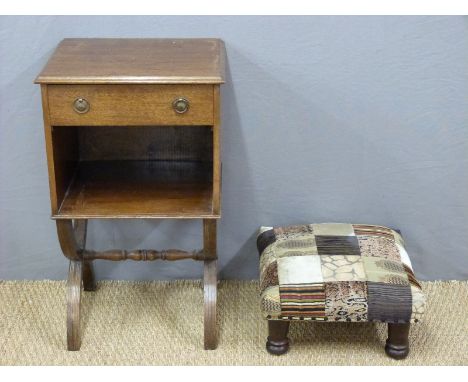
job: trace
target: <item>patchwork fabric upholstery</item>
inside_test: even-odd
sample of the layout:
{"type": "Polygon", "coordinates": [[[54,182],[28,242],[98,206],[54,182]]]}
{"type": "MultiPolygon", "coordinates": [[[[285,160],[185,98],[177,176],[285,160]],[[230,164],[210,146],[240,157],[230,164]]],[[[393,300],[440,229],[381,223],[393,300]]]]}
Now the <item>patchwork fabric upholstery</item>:
{"type": "Polygon", "coordinates": [[[355,224],[326,223],[283,227],[278,228],[262,227],[257,238],[257,245],[260,255],[260,281],[262,310],[266,319],[341,321],[361,322],[366,321],[377,321],[391,323],[401,323],[416,322],[420,320],[424,312],[425,299],[420,285],[416,279],[402,237],[398,232],[382,226],[355,224]]]}

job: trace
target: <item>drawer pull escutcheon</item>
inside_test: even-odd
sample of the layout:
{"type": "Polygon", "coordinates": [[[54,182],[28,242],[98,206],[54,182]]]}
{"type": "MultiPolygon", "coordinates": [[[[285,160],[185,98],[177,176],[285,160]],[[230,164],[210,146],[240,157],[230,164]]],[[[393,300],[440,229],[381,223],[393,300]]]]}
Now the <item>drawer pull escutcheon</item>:
{"type": "Polygon", "coordinates": [[[175,112],[181,114],[182,114],[188,111],[189,107],[189,102],[187,99],[183,98],[178,98],[174,100],[172,105],[175,112]]]}
{"type": "Polygon", "coordinates": [[[88,101],[84,98],[78,98],[74,100],[73,107],[74,111],[80,114],[83,114],[88,112],[90,108],[90,105],[88,101]]]}

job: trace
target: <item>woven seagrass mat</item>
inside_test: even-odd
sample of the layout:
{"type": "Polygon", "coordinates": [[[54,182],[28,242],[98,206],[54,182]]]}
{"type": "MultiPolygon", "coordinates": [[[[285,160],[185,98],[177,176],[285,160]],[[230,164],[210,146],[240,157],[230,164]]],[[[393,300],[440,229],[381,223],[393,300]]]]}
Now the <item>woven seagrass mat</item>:
{"type": "Polygon", "coordinates": [[[0,365],[7,365],[405,365],[468,365],[468,282],[423,282],[423,288],[428,300],[427,310],[423,322],[413,325],[410,332],[410,354],[404,362],[390,359],[383,353],[387,330],[384,324],[362,323],[321,323],[293,322],[290,329],[291,348],[289,353],[280,357],[269,355],[265,349],[267,324],[260,316],[258,282],[224,281],[219,284],[218,295],[219,347],[214,351],[203,351],[203,297],[200,281],[147,282],[99,281],[97,292],[85,292],[82,299],[82,346],[79,352],[66,352],[66,322],[65,281],[0,281],[0,365]]]}

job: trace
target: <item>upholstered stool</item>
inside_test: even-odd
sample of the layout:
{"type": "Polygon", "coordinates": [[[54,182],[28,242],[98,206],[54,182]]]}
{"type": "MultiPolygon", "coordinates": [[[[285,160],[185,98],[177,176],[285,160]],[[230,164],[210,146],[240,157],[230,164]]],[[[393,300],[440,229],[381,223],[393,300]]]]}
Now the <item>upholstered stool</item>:
{"type": "Polygon", "coordinates": [[[327,223],[321,224],[300,225],[278,228],[262,227],[256,241],[260,256],[261,309],[269,325],[267,349],[271,354],[284,354],[290,345],[287,336],[290,321],[299,320],[338,322],[388,322],[388,337],[385,348],[387,355],[397,359],[405,358],[409,352],[408,337],[410,324],[420,320],[424,310],[425,299],[420,286],[414,275],[409,257],[405,249],[403,239],[399,233],[386,227],[372,225],[327,223]]]}

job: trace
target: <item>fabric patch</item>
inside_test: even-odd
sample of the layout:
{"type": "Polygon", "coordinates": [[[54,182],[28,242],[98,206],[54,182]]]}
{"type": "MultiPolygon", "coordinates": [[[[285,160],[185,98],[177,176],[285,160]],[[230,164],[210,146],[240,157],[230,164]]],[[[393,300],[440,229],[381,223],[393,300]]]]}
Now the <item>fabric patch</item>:
{"type": "Polygon", "coordinates": [[[380,282],[399,285],[404,285],[409,286],[408,277],[401,262],[391,260],[372,257],[362,257],[362,259],[367,280],[374,282],[380,282]]]}
{"type": "Polygon", "coordinates": [[[378,282],[367,282],[368,298],[368,321],[374,321],[398,323],[410,322],[412,313],[412,295],[410,286],[396,285],[378,282]]]}
{"type": "Polygon", "coordinates": [[[323,255],[340,256],[342,255],[359,256],[360,254],[359,242],[355,236],[315,236],[315,238],[318,254],[322,256],[323,255]]]}
{"type": "Polygon", "coordinates": [[[277,257],[296,256],[312,255],[316,255],[318,254],[314,236],[305,236],[277,242],[275,246],[277,257]]]}
{"type": "Polygon", "coordinates": [[[311,255],[313,256],[291,256],[278,258],[278,276],[280,285],[289,284],[314,283],[323,282],[323,276],[322,278],[320,257],[311,255]]]}
{"type": "Polygon", "coordinates": [[[325,283],[325,309],[326,315],[330,320],[339,321],[367,321],[367,312],[368,308],[367,299],[367,286],[365,282],[340,282],[328,283],[325,283]]]}
{"type": "Polygon", "coordinates": [[[277,256],[274,250],[272,250],[272,246],[268,246],[264,251],[260,258],[260,274],[262,274],[267,269],[268,265],[277,260],[277,256]]]}
{"type": "Polygon", "coordinates": [[[323,280],[326,282],[341,281],[366,281],[366,275],[362,261],[361,256],[320,256],[323,280]]]}
{"type": "Polygon", "coordinates": [[[270,229],[259,234],[257,238],[257,248],[260,256],[263,252],[268,246],[276,241],[276,238],[273,229],[270,229]]]}
{"type": "Polygon", "coordinates": [[[263,291],[261,299],[261,306],[263,314],[268,318],[278,318],[281,314],[281,305],[279,295],[279,286],[270,287],[263,291]]]}
{"type": "Polygon", "coordinates": [[[262,292],[264,290],[268,287],[275,286],[279,285],[278,272],[277,262],[275,261],[274,261],[267,266],[264,272],[262,272],[260,279],[260,288],[262,292]]]}
{"type": "Polygon", "coordinates": [[[304,317],[325,318],[325,293],[323,283],[312,283],[310,284],[303,284],[281,285],[279,289],[281,305],[281,317],[287,317],[295,316],[298,317],[304,317]]]}
{"type": "Polygon", "coordinates": [[[411,285],[412,303],[412,309],[411,320],[412,322],[416,322],[420,321],[425,311],[425,297],[423,293],[422,292],[421,288],[416,287],[413,285],[411,285]]]}
{"type": "Polygon", "coordinates": [[[379,257],[392,260],[399,261],[401,260],[400,253],[397,246],[395,242],[389,240],[374,236],[358,236],[357,239],[359,243],[360,250],[361,256],[375,257],[379,257]]]}
{"type": "Polygon", "coordinates": [[[353,224],[354,231],[355,235],[370,236],[376,236],[385,238],[393,241],[395,240],[394,235],[394,231],[386,227],[381,226],[369,225],[357,224],[353,224]]]}
{"type": "Polygon", "coordinates": [[[312,227],[309,225],[295,225],[291,226],[275,228],[274,232],[278,240],[284,240],[296,238],[300,237],[304,237],[306,235],[312,235],[312,227]]]}
{"type": "Polygon", "coordinates": [[[311,224],[314,234],[317,236],[354,236],[354,230],[352,224],[332,223],[326,223],[322,224],[311,224]]]}

